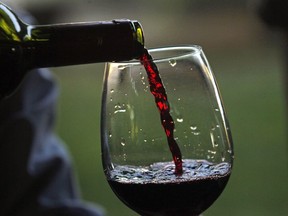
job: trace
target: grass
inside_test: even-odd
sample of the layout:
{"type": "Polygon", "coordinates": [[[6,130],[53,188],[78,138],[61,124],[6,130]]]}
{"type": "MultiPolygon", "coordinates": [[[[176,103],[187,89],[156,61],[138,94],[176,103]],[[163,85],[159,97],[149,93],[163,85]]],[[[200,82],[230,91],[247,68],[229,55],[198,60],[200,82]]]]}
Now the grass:
{"type": "MultiPolygon", "coordinates": [[[[231,178],[224,192],[211,208],[204,213],[205,216],[215,215],[252,216],[288,215],[288,189],[287,184],[288,180],[286,126],[286,115],[281,68],[277,50],[271,50],[267,48],[254,49],[248,50],[232,50],[234,54],[216,53],[209,53],[208,58],[216,76],[223,98],[232,130],[235,150],[235,163],[231,178]]],[[[108,216],[133,216],[137,215],[121,203],[112,192],[105,180],[101,164],[100,133],[100,108],[103,71],[104,67],[102,63],[82,66],[68,67],[54,69],[61,87],[61,93],[59,102],[57,131],[60,137],[66,142],[74,160],[75,167],[84,199],[97,203],[105,208],[108,216]]]]}

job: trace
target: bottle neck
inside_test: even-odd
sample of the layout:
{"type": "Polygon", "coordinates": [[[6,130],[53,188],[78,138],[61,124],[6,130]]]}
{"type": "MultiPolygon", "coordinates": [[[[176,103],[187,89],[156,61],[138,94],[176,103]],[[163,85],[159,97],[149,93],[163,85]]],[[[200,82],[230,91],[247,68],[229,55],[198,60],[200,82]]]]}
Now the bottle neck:
{"type": "Polygon", "coordinates": [[[137,21],[123,20],[117,20],[105,22],[77,23],[39,26],[35,25],[28,25],[20,20],[16,14],[8,7],[0,2],[0,75],[0,100],[4,97],[10,94],[17,88],[27,72],[32,69],[38,68],[63,66],[111,61],[120,61],[128,60],[140,57],[144,49],[144,40],[142,28],[137,21]]]}
{"type": "Polygon", "coordinates": [[[138,22],[127,20],[113,20],[115,21],[102,22],[80,23],[64,24],[41,26],[27,26],[27,35],[24,36],[23,49],[24,55],[30,56],[30,68],[52,67],[103,62],[128,60],[139,57],[142,53],[144,49],[144,41],[142,28],[138,22]]]}
{"type": "MultiPolygon", "coordinates": [[[[29,25],[21,21],[15,13],[11,9],[0,2],[0,38],[1,46],[8,46],[8,50],[12,53],[13,58],[24,58],[25,67],[29,69],[43,67],[49,67],[82,64],[101,62],[129,60],[140,56],[144,49],[144,40],[143,31],[140,24],[136,21],[124,20],[117,20],[102,22],[76,23],[36,26],[38,25],[29,25]],[[18,57],[15,54],[23,53],[18,57]]],[[[0,55],[4,53],[0,50],[0,55]]]]}

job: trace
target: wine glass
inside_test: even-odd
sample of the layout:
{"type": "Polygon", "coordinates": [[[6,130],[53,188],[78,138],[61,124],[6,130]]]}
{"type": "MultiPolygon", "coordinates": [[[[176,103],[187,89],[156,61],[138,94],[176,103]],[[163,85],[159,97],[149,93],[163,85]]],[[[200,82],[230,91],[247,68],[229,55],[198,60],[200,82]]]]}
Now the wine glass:
{"type": "MultiPolygon", "coordinates": [[[[161,103],[154,98],[159,94],[154,92],[150,76],[143,66],[145,62],[137,60],[122,62],[112,62],[106,64],[102,99],[101,123],[102,159],[104,171],[111,188],[121,201],[140,215],[147,216],[176,216],[199,215],[209,207],[218,197],[225,187],[231,173],[233,160],[233,150],[231,134],[216,81],[201,47],[189,46],[167,47],[148,50],[159,71],[160,82],[155,85],[163,85],[167,102],[163,102],[172,118],[168,120],[162,116],[161,103]],[[182,166],[182,170],[176,172],[175,148],[171,147],[168,136],[173,133],[174,146],[179,147],[181,154],[178,158],[182,166]],[[165,120],[174,125],[170,134],[164,126],[165,120]]],[[[149,63],[152,59],[145,59],[149,63]]]]}

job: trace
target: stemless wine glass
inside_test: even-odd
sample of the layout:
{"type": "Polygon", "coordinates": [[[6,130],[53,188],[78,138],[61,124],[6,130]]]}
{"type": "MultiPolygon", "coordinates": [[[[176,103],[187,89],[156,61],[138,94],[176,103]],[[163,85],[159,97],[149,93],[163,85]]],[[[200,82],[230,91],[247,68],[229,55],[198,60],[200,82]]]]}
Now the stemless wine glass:
{"type": "Polygon", "coordinates": [[[166,92],[170,107],[170,112],[175,127],[173,131],[174,139],[182,152],[183,173],[175,173],[175,167],[167,141],[166,133],[162,126],[159,114],[159,110],[156,106],[154,97],[151,93],[149,83],[145,69],[140,61],[114,62],[106,64],[103,90],[101,122],[102,156],[104,170],[108,181],[115,194],[129,207],[141,215],[146,216],[176,216],[199,215],[215,201],[224,189],[231,173],[233,158],[233,150],[230,130],[215,79],[201,47],[197,46],[179,46],[153,49],[149,50],[159,71],[166,92]]]}

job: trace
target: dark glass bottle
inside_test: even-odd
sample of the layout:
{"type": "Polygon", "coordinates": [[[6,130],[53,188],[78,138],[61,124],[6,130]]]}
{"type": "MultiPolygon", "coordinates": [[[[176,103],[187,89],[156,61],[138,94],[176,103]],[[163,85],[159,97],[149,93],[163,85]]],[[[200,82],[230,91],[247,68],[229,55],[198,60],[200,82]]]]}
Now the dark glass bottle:
{"type": "Polygon", "coordinates": [[[20,20],[14,12],[8,7],[0,2],[0,99],[10,94],[15,90],[20,83],[27,72],[32,69],[46,67],[52,67],[91,63],[113,61],[129,60],[140,56],[144,49],[144,38],[142,28],[138,21],[122,20],[117,20],[101,22],[60,24],[52,25],[29,25],[20,20]]]}

